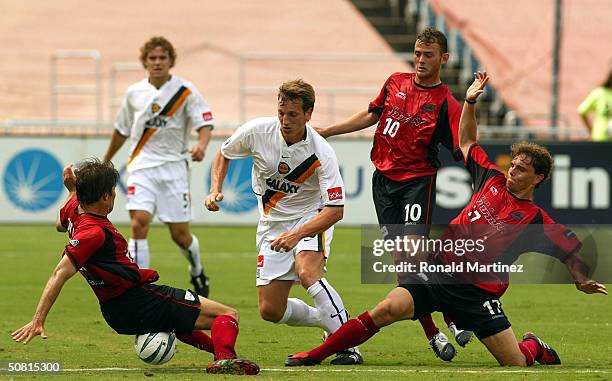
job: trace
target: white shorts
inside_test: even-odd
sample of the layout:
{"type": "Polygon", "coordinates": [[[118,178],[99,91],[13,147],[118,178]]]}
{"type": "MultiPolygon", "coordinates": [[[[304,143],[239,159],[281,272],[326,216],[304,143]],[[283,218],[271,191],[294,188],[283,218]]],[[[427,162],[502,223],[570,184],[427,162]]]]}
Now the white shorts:
{"type": "Polygon", "coordinates": [[[329,257],[331,241],[332,242],[334,225],[324,232],[313,237],[307,237],[298,242],[294,249],[288,252],[278,252],[271,249],[270,245],[272,241],[280,235],[306,223],[318,214],[315,212],[299,219],[287,221],[260,221],[258,226],[256,238],[258,253],[258,259],[256,277],[256,286],[268,285],[273,280],[286,280],[297,281],[299,280],[295,272],[295,256],[302,251],[316,251],[321,252],[325,259],[329,257]]]}
{"type": "Polygon", "coordinates": [[[192,218],[191,197],[189,189],[189,170],[187,161],[168,162],[160,166],[136,170],[128,176],[126,210],[144,210],[153,215],[157,214],[160,221],[167,223],[189,222],[192,218]]]}

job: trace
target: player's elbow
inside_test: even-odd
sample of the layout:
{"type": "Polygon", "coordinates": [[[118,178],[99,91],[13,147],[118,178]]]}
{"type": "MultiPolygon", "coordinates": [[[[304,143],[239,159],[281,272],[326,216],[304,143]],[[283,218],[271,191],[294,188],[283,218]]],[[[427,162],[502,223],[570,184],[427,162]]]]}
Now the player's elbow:
{"type": "Polygon", "coordinates": [[[59,232],[66,232],[67,230],[61,223],[60,221],[57,221],[55,225],[56,231],[59,232]]]}
{"type": "Polygon", "coordinates": [[[338,222],[343,219],[344,213],[344,208],[342,207],[332,207],[331,210],[331,219],[333,220],[333,224],[337,223],[338,222]]]}

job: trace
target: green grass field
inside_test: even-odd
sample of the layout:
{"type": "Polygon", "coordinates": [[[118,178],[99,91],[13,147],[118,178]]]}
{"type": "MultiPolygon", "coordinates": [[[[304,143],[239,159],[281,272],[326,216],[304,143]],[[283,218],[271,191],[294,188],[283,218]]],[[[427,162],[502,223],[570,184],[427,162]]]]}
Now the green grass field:
{"type": "MultiPolygon", "coordinates": [[[[254,227],[198,228],[193,229],[200,239],[207,273],[211,279],[211,298],[236,308],[241,312],[240,331],[237,347],[240,356],[257,361],[263,370],[257,379],[290,380],[371,380],[378,377],[386,379],[450,379],[457,380],[488,379],[543,379],[547,380],[612,379],[612,305],[610,296],[581,294],[570,285],[512,285],[502,300],[517,336],[528,330],[534,331],[558,351],[564,364],[557,367],[534,366],[527,369],[500,368],[478,340],[458,349],[458,355],[452,363],[445,363],[434,357],[418,323],[400,322],[384,329],[361,347],[366,364],[354,367],[333,367],[326,364],[318,367],[285,369],[282,363],[288,354],[309,349],[321,342],[322,331],[311,328],[294,328],[265,322],[258,316],[255,277],[254,227]]],[[[67,236],[55,232],[52,226],[0,226],[0,360],[62,360],[64,369],[61,379],[95,379],[114,380],[137,379],[178,379],[182,380],[223,379],[232,377],[206,375],[203,369],[212,356],[179,342],[176,356],[162,367],[149,366],[138,359],[133,350],[133,337],[117,335],[104,323],[94,293],[79,274],[69,281],[49,315],[46,326],[47,340],[36,338],[26,346],[13,342],[9,333],[31,320],[41,292],[62,251],[67,236]]],[[[335,233],[327,277],[342,295],[346,305],[355,316],[372,307],[391,289],[392,285],[360,285],[360,229],[338,228],[335,233]]],[[[185,288],[189,287],[186,261],[171,241],[166,227],[153,227],[149,236],[153,267],[161,273],[160,283],[185,288]]],[[[57,375],[18,375],[0,374],[0,379],[57,379],[57,375]]],[[[310,299],[301,288],[295,287],[293,294],[311,303],[310,299]]],[[[126,235],[128,228],[122,225],[119,229],[126,235]]],[[[441,314],[434,317],[443,326],[441,314]]]]}

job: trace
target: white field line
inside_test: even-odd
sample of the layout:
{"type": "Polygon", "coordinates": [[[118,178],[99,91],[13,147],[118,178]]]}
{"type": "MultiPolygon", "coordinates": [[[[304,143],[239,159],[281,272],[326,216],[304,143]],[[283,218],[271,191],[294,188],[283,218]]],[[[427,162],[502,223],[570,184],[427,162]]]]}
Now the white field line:
{"type": "MultiPolygon", "coordinates": [[[[261,371],[276,372],[304,372],[337,373],[343,372],[352,373],[404,373],[408,374],[425,373],[443,373],[486,374],[521,374],[525,373],[536,374],[608,374],[612,372],[608,370],[586,369],[552,369],[550,368],[542,369],[480,369],[476,370],[451,368],[431,370],[423,369],[387,369],[383,368],[379,369],[326,369],[307,367],[298,369],[292,368],[262,368],[261,371]]],[[[185,371],[193,371],[202,372],[204,368],[116,368],[111,367],[109,368],[92,368],[62,369],[66,372],[126,372],[149,371],[154,372],[159,370],[161,374],[167,372],[169,373],[185,371]]]]}

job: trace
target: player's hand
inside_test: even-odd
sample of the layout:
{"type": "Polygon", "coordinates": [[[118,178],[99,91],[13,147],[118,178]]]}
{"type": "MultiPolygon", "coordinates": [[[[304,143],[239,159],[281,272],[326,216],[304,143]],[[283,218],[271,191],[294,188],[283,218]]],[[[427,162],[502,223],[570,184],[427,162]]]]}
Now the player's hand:
{"type": "Polygon", "coordinates": [[[575,285],[578,290],[583,292],[587,294],[601,293],[606,295],[608,294],[606,286],[597,282],[593,280],[590,280],[586,282],[575,282],[575,285]]]}
{"type": "Polygon", "coordinates": [[[218,211],[220,208],[218,204],[218,202],[222,201],[224,197],[222,193],[218,192],[211,192],[205,199],[205,206],[207,210],[212,211],[218,211]]]}
{"type": "Polygon", "coordinates": [[[292,250],[298,243],[302,238],[294,231],[290,231],[282,234],[273,240],[270,245],[272,250],[279,252],[287,252],[292,250]]]}
{"type": "Polygon", "coordinates": [[[316,132],[324,138],[326,138],[328,137],[327,128],[315,127],[313,127],[316,132]]]}
{"type": "Polygon", "coordinates": [[[44,329],[44,324],[38,323],[33,320],[33,321],[25,325],[11,334],[12,338],[17,342],[22,342],[26,344],[35,336],[40,336],[44,339],[48,339],[44,329]]]}
{"type": "Polygon", "coordinates": [[[192,161],[198,162],[203,160],[205,155],[205,149],[199,145],[195,145],[191,150],[191,157],[192,161]]]}
{"type": "Polygon", "coordinates": [[[465,99],[473,103],[484,91],[484,89],[489,79],[488,74],[487,76],[486,70],[482,72],[478,71],[473,75],[475,75],[475,79],[471,86],[467,89],[465,99]]]}
{"type": "Polygon", "coordinates": [[[69,192],[74,192],[76,189],[76,176],[74,172],[73,165],[74,164],[70,164],[66,166],[65,166],[63,170],[63,183],[66,188],[69,192]]]}

